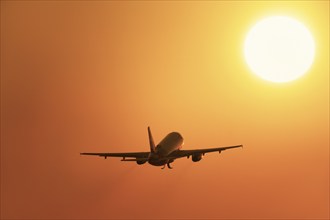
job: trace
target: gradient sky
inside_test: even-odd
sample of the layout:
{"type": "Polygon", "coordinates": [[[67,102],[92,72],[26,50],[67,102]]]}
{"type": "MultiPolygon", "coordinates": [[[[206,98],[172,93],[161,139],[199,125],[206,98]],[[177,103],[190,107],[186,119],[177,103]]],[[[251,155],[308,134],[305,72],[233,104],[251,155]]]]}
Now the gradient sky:
{"type": "Polygon", "coordinates": [[[225,219],[267,218],[278,219],[329,219],[329,1],[263,1],[177,2],[91,2],[87,1],[61,2],[1,1],[1,219],[136,219],[182,218],[225,219]],[[243,44],[248,31],[259,20],[270,15],[285,15],[299,20],[311,31],[316,43],[315,61],[308,73],[296,81],[280,84],[265,81],[251,73],[244,59],[243,44]],[[107,152],[148,151],[147,128],[150,124],[156,142],[172,131],[179,131],[185,139],[185,149],[244,144],[244,148],[206,155],[198,164],[184,158],[173,162],[173,170],[164,169],[146,164],[141,166],[115,158],[104,159],[97,157],[80,156],[79,152],[107,152]]]}

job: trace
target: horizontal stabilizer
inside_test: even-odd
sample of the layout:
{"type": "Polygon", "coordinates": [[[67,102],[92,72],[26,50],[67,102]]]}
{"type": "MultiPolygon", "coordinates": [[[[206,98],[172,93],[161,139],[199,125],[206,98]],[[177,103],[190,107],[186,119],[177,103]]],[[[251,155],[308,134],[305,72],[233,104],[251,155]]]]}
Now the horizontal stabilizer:
{"type": "Polygon", "coordinates": [[[148,161],[148,158],[134,158],[136,159],[132,158],[130,158],[128,159],[124,158],[120,161],[148,161]]]}

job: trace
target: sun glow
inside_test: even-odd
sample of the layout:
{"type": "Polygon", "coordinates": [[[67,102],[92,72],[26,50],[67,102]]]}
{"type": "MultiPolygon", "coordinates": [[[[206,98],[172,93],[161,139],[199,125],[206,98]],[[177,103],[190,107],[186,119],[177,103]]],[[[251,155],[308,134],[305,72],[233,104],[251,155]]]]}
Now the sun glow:
{"type": "Polygon", "coordinates": [[[288,82],[298,78],[308,71],[312,64],[314,59],[315,47],[314,41],[312,36],[306,27],[301,23],[291,18],[283,16],[273,16],[260,21],[251,29],[246,38],[244,48],[244,54],[247,62],[252,71],[263,79],[274,82],[288,82]]]}

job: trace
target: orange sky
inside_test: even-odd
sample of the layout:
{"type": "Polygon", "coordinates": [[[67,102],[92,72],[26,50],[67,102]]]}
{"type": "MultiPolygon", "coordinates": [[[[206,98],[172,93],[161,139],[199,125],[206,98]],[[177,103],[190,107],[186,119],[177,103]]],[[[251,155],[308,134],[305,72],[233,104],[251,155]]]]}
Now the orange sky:
{"type": "Polygon", "coordinates": [[[329,218],[329,1],[205,2],[93,2],[84,1],[64,2],[35,2],[1,1],[1,218],[6,219],[119,219],[199,218],[226,219],[262,218],[303,219],[329,218]],[[264,81],[250,72],[243,55],[243,42],[248,31],[258,20],[271,15],[285,15],[301,21],[311,31],[316,43],[315,61],[309,72],[298,80],[283,84],[276,84],[264,81]],[[157,142],[171,131],[179,131],[185,139],[185,149],[244,144],[244,149],[235,149],[207,155],[199,164],[186,159],[175,160],[172,170],[164,170],[147,164],[140,166],[114,158],[82,157],[78,152],[117,152],[149,150],[146,128],[149,124],[157,142]]]}

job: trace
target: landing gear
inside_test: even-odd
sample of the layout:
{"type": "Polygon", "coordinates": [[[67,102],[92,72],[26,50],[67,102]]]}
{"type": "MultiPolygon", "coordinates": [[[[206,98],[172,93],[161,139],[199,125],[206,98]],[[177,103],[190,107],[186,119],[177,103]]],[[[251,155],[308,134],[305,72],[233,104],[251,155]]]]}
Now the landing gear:
{"type": "Polygon", "coordinates": [[[166,165],[168,165],[166,166],[170,169],[174,169],[170,166],[170,163],[168,163],[161,168],[162,169],[164,169],[166,165]]]}

